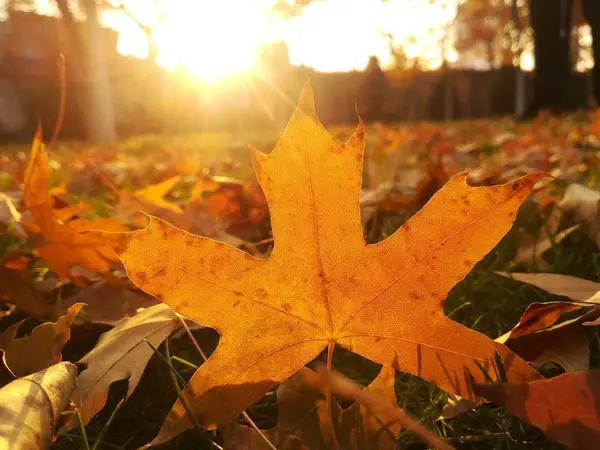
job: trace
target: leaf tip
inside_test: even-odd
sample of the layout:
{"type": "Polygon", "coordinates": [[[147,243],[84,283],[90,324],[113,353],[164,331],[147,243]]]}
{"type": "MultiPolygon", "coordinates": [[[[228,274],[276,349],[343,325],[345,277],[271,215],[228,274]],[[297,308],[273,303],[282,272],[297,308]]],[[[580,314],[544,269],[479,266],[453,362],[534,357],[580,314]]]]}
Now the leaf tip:
{"type": "Polygon", "coordinates": [[[251,160],[251,162],[255,170],[262,168],[264,163],[269,159],[269,155],[264,153],[249,145],[247,147],[251,160]]]}
{"type": "Polygon", "coordinates": [[[311,84],[309,79],[305,84],[301,92],[299,100],[298,99],[297,109],[308,115],[315,114],[314,92],[311,84]]]}

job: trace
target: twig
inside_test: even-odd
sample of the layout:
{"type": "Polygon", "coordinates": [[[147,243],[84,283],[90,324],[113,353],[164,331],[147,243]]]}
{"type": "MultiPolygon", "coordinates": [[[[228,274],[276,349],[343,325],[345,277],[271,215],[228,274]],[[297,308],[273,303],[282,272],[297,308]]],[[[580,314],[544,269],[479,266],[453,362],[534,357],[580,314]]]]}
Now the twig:
{"type": "MultiPolygon", "coordinates": [[[[177,314],[183,328],[188,335],[194,346],[205,363],[208,359],[195,338],[192,333],[189,327],[183,318],[183,317],[177,314]]],[[[244,410],[241,415],[247,422],[258,434],[268,447],[272,450],[278,450],[269,440],[244,410]]]]}
{"type": "Polygon", "coordinates": [[[206,362],[208,358],[207,357],[199,345],[192,333],[184,318],[181,315],[177,314],[177,316],[182,326],[185,331],[204,362],[206,362]]]}
{"type": "Polygon", "coordinates": [[[317,382],[329,386],[331,390],[345,397],[353,399],[363,404],[372,411],[379,411],[384,412],[389,416],[400,423],[403,427],[417,434],[428,444],[434,448],[442,450],[452,450],[452,447],[445,443],[438,437],[416,420],[400,409],[397,405],[390,403],[376,395],[363,389],[355,383],[338,374],[322,367],[317,370],[318,378],[317,382]]]}
{"type": "Polygon", "coordinates": [[[66,107],[66,65],[65,56],[61,53],[59,57],[59,71],[60,93],[59,109],[53,133],[49,142],[48,147],[48,153],[53,149],[55,144],[62,129],[66,107]]]}
{"type": "MultiPolygon", "coordinates": [[[[327,411],[330,428],[331,438],[331,442],[333,450],[339,450],[339,444],[337,440],[333,418],[333,408],[332,393],[331,386],[327,385],[326,390],[327,411]]],[[[326,365],[326,370],[330,376],[332,372],[332,361],[333,353],[335,346],[335,342],[331,341],[328,346],[327,360],[326,365]]]]}

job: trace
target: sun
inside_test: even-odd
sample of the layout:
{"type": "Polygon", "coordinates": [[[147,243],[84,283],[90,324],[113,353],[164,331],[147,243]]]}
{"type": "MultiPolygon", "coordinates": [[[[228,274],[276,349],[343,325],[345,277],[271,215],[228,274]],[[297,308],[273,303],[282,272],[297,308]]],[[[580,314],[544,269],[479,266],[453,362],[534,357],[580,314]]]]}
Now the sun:
{"type": "MultiPolygon", "coordinates": [[[[157,51],[157,63],[168,70],[177,70],[201,80],[212,83],[234,75],[243,75],[256,70],[256,57],[262,46],[270,42],[282,41],[287,44],[291,64],[309,66],[321,72],[363,70],[372,55],[377,56],[385,67],[393,62],[387,38],[382,36],[382,31],[392,35],[396,43],[402,42],[409,35],[420,35],[418,42],[408,51],[430,62],[431,69],[440,65],[439,44],[427,29],[438,29],[451,21],[455,12],[452,8],[442,8],[429,0],[331,0],[308,3],[301,15],[287,21],[269,14],[275,0],[170,0],[163,19],[154,24],[151,39],[157,51]]],[[[148,39],[131,18],[107,14],[104,18],[105,23],[119,31],[118,52],[145,58],[148,54],[148,39]]],[[[148,14],[148,8],[139,8],[139,15],[148,14]]],[[[450,5],[459,0],[446,0],[450,5]]],[[[136,3],[132,0],[128,3],[133,7],[136,3]]]]}
{"type": "Polygon", "coordinates": [[[227,76],[244,73],[253,69],[257,53],[261,45],[269,39],[265,32],[271,28],[264,10],[271,4],[271,0],[263,1],[263,8],[260,0],[249,1],[245,0],[193,1],[169,0],[173,2],[164,21],[155,27],[152,36],[153,43],[158,49],[157,62],[164,67],[172,69],[178,68],[206,81],[215,81],[227,76]]]}

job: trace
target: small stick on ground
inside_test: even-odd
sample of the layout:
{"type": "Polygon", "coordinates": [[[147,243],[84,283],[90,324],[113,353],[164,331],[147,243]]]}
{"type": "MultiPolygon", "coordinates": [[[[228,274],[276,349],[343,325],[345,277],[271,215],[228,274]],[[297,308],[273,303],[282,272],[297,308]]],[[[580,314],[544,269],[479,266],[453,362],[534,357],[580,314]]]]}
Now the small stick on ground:
{"type": "Polygon", "coordinates": [[[390,403],[376,395],[365,390],[362,387],[342,376],[333,372],[329,369],[322,367],[317,371],[318,377],[316,382],[324,385],[330,387],[332,391],[342,396],[362,403],[372,411],[380,411],[385,413],[396,420],[405,428],[415,433],[420,436],[422,440],[434,448],[442,450],[450,450],[453,448],[441,440],[429,430],[394,404],[390,403]]]}
{"type": "MultiPolygon", "coordinates": [[[[339,444],[337,440],[333,418],[333,410],[332,391],[330,386],[328,385],[326,389],[327,413],[330,426],[331,442],[333,450],[339,450],[339,444]]],[[[327,356],[326,371],[331,375],[332,369],[332,360],[335,342],[331,341],[328,346],[328,352],[327,356]]]]}
{"type": "MultiPolygon", "coordinates": [[[[178,317],[183,328],[189,337],[191,341],[200,355],[204,362],[208,359],[195,338],[185,320],[181,315],[177,314],[177,318],[178,317]]],[[[241,415],[247,422],[258,434],[271,450],[278,450],[269,440],[244,410],[241,415]]]]}

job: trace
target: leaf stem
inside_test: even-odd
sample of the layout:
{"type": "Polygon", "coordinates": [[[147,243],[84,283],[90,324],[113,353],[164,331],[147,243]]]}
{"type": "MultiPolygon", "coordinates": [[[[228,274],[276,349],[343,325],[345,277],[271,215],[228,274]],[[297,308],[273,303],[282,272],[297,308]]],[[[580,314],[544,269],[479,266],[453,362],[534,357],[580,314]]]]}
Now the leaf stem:
{"type": "MultiPolygon", "coordinates": [[[[199,344],[193,335],[189,327],[181,315],[177,314],[181,324],[194,346],[200,355],[204,362],[206,362],[208,358],[201,348],[199,344]]],[[[278,450],[269,440],[244,410],[242,413],[242,416],[246,421],[258,434],[268,447],[272,450],[278,450]]],[[[170,359],[170,355],[166,356],[170,359]]]]}
{"type": "MultiPolygon", "coordinates": [[[[327,384],[326,391],[327,411],[329,423],[330,424],[331,440],[332,450],[340,450],[336,435],[335,428],[333,420],[333,405],[331,387],[327,384]]],[[[327,372],[330,376],[332,372],[332,359],[335,346],[335,341],[330,341],[328,347],[326,367],[327,372]]]]}

